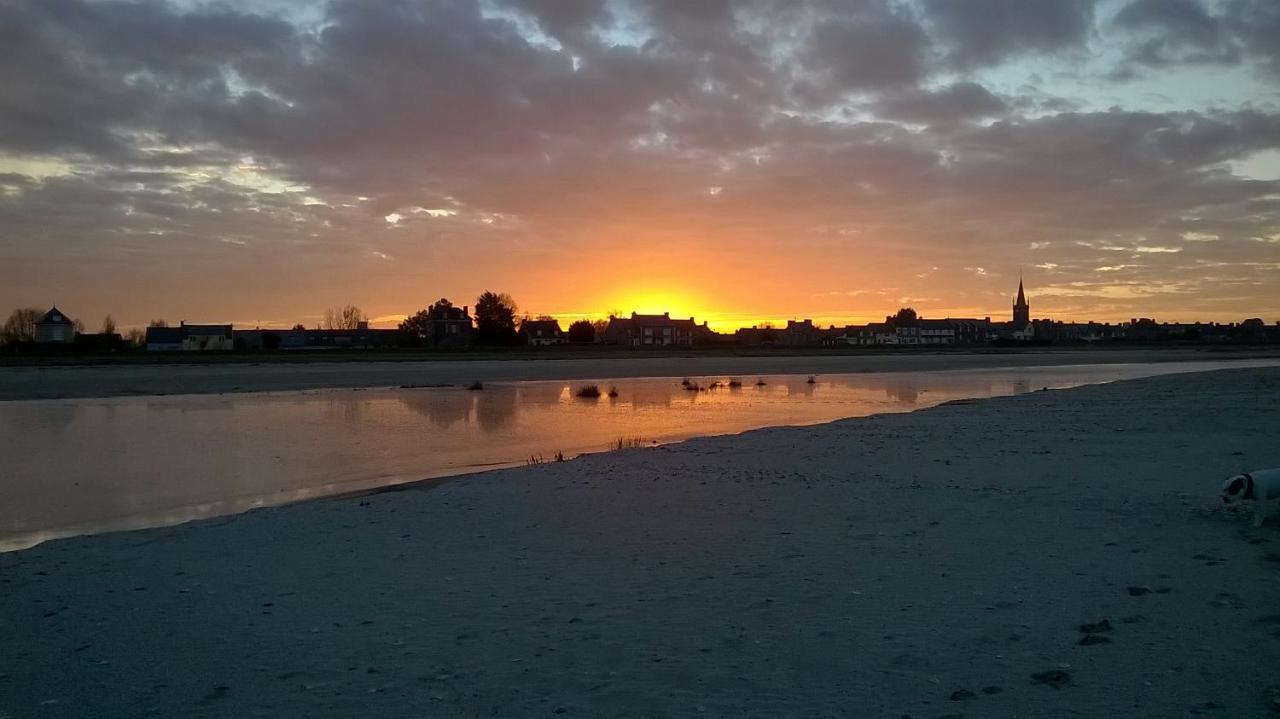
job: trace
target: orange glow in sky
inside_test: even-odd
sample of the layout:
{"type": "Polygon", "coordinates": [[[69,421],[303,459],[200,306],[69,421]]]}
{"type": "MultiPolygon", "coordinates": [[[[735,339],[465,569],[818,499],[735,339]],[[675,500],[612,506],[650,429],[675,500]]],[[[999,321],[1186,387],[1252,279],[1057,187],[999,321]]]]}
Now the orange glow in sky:
{"type": "Polygon", "coordinates": [[[121,330],[153,321],[228,322],[243,327],[316,326],[328,308],[354,304],[384,329],[442,298],[468,306],[485,290],[511,294],[524,314],[570,321],[636,311],[705,321],[718,330],[807,318],[824,327],[877,321],[905,306],[925,317],[1008,319],[1020,272],[1026,276],[1032,318],[1118,322],[1142,316],[1168,322],[1280,320],[1280,153],[1276,149],[1280,112],[1274,46],[1259,39],[1278,2],[1191,2],[1214,47],[1200,48],[1159,2],[797,2],[530,2],[370,3],[357,0],[207,3],[186,0],[86,4],[83,15],[31,0],[0,4],[0,24],[24,42],[0,75],[0,311],[53,305],[96,330],[109,313],[121,330]],[[136,35],[142,27],[172,41],[156,48],[136,35]]]}

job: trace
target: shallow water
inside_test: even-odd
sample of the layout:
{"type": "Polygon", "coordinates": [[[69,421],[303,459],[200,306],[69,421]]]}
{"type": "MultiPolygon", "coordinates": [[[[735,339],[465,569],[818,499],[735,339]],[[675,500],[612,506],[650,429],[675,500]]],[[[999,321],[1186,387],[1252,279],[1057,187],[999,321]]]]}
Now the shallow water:
{"type": "Polygon", "coordinates": [[[728,387],[729,377],[691,378],[703,391],[689,391],[678,378],[518,382],[488,385],[481,391],[446,387],[0,402],[0,551],[10,551],[58,537],[171,524],[289,502],[486,469],[610,449],[619,442],[649,444],[779,425],[802,425],[880,413],[910,411],[957,399],[979,398],[1188,371],[1280,365],[1275,359],[1142,365],[1125,364],[842,375],[741,377],[741,387],[728,387]],[[618,390],[615,398],[579,399],[575,390],[587,383],[618,390]]]}

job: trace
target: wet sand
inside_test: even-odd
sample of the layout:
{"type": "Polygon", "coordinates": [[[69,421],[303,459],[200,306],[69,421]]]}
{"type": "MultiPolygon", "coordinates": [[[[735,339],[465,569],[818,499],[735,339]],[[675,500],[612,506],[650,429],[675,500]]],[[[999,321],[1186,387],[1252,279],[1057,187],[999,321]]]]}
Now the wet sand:
{"type": "Polygon", "coordinates": [[[1218,507],[1220,478],[1243,468],[1280,465],[1280,369],[1247,369],[1163,377],[978,401],[804,428],[771,429],[483,474],[364,497],[300,504],[171,528],[65,540],[0,557],[0,627],[8,660],[0,670],[0,715],[64,717],[209,716],[551,717],[650,716],[1265,716],[1280,684],[1280,532],[1218,507]]]}
{"type": "Polygon", "coordinates": [[[474,381],[491,382],[620,378],[776,374],[825,374],[858,372],[919,371],[1024,366],[1028,367],[1104,363],[1143,363],[1280,357],[1280,349],[1208,347],[1189,349],[1130,349],[1116,348],[943,350],[875,351],[854,354],[832,351],[809,354],[786,352],[751,356],[687,353],[633,356],[626,350],[595,358],[557,359],[551,349],[542,359],[445,359],[433,361],[335,361],[214,363],[57,366],[0,366],[0,400],[303,390],[324,388],[465,385],[474,381]]]}

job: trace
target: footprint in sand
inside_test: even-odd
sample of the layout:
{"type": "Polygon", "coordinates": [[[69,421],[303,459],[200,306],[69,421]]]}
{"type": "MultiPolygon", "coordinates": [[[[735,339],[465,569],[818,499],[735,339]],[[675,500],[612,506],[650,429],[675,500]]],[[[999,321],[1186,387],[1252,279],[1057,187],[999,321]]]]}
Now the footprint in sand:
{"type": "Polygon", "coordinates": [[[1071,675],[1067,672],[1055,669],[1036,673],[1030,675],[1033,684],[1044,685],[1049,686],[1055,689],[1071,686],[1072,682],[1071,675]]]}

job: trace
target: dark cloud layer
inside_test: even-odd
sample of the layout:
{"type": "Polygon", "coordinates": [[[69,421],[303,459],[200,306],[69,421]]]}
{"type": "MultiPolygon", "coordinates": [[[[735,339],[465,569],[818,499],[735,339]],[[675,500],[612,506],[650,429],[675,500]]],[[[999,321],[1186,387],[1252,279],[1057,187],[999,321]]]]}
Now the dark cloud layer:
{"type": "Polygon", "coordinates": [[[1026,54],[1051,54],[1080,49],[1087,43],[1093,24],[1095,0],[967,0],[961,3],[950,0],[926,0],[924,4],[931,23],[946,47],[950,60],[961,67],[968,67],[997,64],[1014,56],[1026,54]]]}
{"type": "MultiPolygon", "coordinates": [[[[957,277],[939,306],[979,310],[1003,298],[989,282],[999,261],[1041,265],[1062,312],[1129,311],[1139,279],[1171,289],[1153,294],[1214,307],[1204,267],[1263,284],[1280,270],[1275,180],[1239,176],[1231,165],[1280,146],[1280,115],[1265,103],[1092,110],[1090,98],[1060,97],[1028,68],[1020,85],[1001,79],[1027,62],[1065,68],[1105,46],[1122,48],[1105,71],[1112,95],[1145,74],[1214,65],[1273,83],[1280,58],[1280,5],[1265,1],[1134,0],[1103,21],[1093,2],[1060,0],[790,2],[544,1],[283,3],[270,12],[239,5],[0,0],[0,259],[29,270],[0,300],[33,304],[71,284],[97,302],[110,291],[92,269],[110,268],[137,286],[143,277],[206,277],[272,293],[286,316],[341,266],[385,288],[389,309],[417,290],[402,262],[453,268],[437,282],[469,287],[483,283],[482,271],[538,293],[524,269],[559,266],[574,255],[612,258],[631,242],[655,258],[669,252],[827,255],[817,273],[796,265],[787,312],[803,312],[804,299],[847,279],[835,267],[861,267],[860,283],[944,265],[957,277]],[[265,268],[288,264],[298,290],[291,296],[265,268]],[[1089,275],[1128,281],[1099,294],[1089,275]],[[54,277],[34,270],[51,257],[63,268],[54,277]]],[[[1280,310],[1280,300],[1257,284],[1247,300],[1280,310]]],[[[212,293],[191,310],[216,314],[212,293]]],[[[137,301],[160,299],[162,281],[137,301]]]]}

